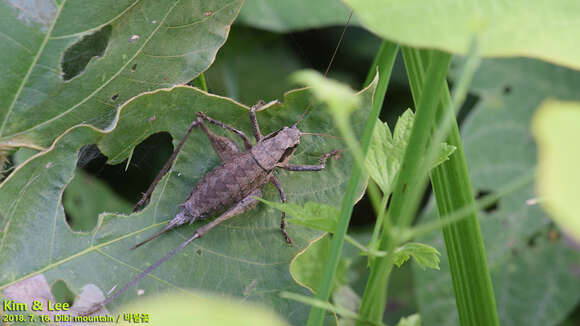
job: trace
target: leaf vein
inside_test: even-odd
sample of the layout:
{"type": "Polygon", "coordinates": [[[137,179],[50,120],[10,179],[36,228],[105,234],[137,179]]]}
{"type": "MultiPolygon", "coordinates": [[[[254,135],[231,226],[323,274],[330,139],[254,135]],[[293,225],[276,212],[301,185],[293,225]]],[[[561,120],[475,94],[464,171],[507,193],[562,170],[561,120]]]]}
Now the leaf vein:
{"type": "Polygon", "coordinates": [[[17,101],[25,85],[28,81],[32,72],[34,69],[41,55],[42,54],[56,23],[58,20],[61,12],[67,0],[63,0],[61,6],[59,7],[54,19],[34,58],[29,67],[26,74],[20,84],[18,89],[15,94],[13,99],[4,117],[4,121],[0,127],[0,139],[2,136],[3,132],[12,112],[17,101]]]}
{"type": "MultiPolygon", "coordinates": [[[[113,74],[110,78],[81,101],[74,105],[69,109],[51,118],[25,130],[15,133],[12,136],[20,135],[33,130],[37,129],[58,119],[68,114],[73,111],[77,108],[85,103],[96,95],[110,83],[118,77],[133,60],[140,54],[142,54],[143,49],[156,34],[160,27],[163,21],[165,21],[169,15],[176,6],[181,0],[177,0],[173,5],[167,12],[163,18],[161,22],[143,43],[142,45],[135,53],[126,63],[122,65],[118,71],[113,74]]],[[[2,127],[3,128],[7,120],[6,118],[2,127]]],[[[0,137],[1,135],[3,129],[0,129],[0,137]]]]}

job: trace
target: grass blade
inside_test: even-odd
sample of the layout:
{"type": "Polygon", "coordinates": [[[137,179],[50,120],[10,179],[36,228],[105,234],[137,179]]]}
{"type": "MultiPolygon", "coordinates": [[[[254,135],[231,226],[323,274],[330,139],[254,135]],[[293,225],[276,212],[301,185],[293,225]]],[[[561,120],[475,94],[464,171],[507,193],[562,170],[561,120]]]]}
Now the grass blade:
{"type": "MultiPolygon", "coordinates": [[[[420,197],[424,189],[428,170],[422,162],[422,156],[430,137],[431,130],[434,125],[434,117],[442,88],[441,86],[445,79],[450,61],[450,55],[439,52],[433,52],[427,76],[426,87],[419,103],[412,132],[405,152],[403,164],[396,184],[388,216],[391,220],[392,225],[399,230],[405,228],[410,224],[419,203],[420,197]]],[[[359,314],[359,319],[381,322],[386,304],[388,277],[393,265],[393,255],[389,254],[385,257],[378,257],[371,263],[371,271],[363,297],[359,314]]],[[[384,232],[380,242],[379,250],[391,253],[398,244],[398,239],[393,238],[394,232],[384,232]]]]}
{"type": "MultiPolygon", "coordinates": [[[[332,241],[328,260],[323,271],[323,284],[320,284],[316,293],[316,299],[323,301],[327,301],[330,295],[334,278],[338,264],[350,218],[355,201],[355,197],[358,191],[362,178],[362,174],[361,167],[354,165],[348,187],[342,203],[341,212],[335,232],[332,241]]],[[[390,77],[395,58],[398,51],[398,45],[387,41],[384,41],[375,61],[380,77],[374,99],[372,110],[366,123],[361,144],[362,151],[365,153],[370,143],[374,127],[379,115],[390,77]]],[[[313,306],[308,319],[307,326],[317,326],[322,325],[324,318],[324,310],[318,307],[313,306]]],[[[369,74],[373,75],[377,72],[374,64],[369,74]]]]}
{"type": "MultiPolygon", "coordinates": [[[[476,212],[472,210],[463,218],[454,223],[444,225],[443,234],[451,271],[459,317],[461,325],[499,325],[492,285],[486,258],[484,245],[476,212]]],[[[457,147],[456,152],[448,160],[432,171],[431,178],[440,217],[448,215],[461,208],[475,205],[460,137],[456,121],[452,120],[446,142],[457,147]]],[[[422,94],[427,82],[423,77],[426,68],[425,61],[425,55],[414,49],[404,49],[403,52],[415,103],[427,94],[422,94]]],[[[441,121],[452,113],[447,111],[453,109],[448,88],[445,82],[437,113],[437,120],[441,121]]]]}

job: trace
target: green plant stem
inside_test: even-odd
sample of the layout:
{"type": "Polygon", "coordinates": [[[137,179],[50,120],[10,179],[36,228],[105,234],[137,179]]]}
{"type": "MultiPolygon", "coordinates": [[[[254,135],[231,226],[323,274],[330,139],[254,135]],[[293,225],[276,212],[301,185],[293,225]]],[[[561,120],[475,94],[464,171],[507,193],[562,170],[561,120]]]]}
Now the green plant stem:
{"type": "MultiPolygon", "coordinates": [[[[372,262],[370,274],[363,297],[359,313],[359,319],[381,322],[386,304],[388,277],[393,265],[393,249],[398,245],[399,240],[393,237],[398,234],[397,230],[405,229],[411,222],[419,203],[420,198],[425,185],[428,171],[421,168],[422,156],[430,138],[430,132],[434,124],[436,109],[442,89],[441,85],[445,80],[450,60],[450,55],[439,52],[433,52],[423,95],[418,103],[415,119],[399,176],[397,180],[388,216],[393,226],[392,232],[383,232],[379,249],[388,253],[386,257],[378,257],[372,262]]],[[[356,325],[364,325],[358,321],[356,325]]]]}
{"type": "Polygon", "coordinates": [[[403,235],[402,241],[407,241],[441,229],[443,227],[447,225],[458,221],[468,217],[471,213],[479,211],[492,204],[498,200],[516,191],[533,182],[535,175],[535,169],[533,169],[519,177],[496,192],[490,194],[478,200],[472,205],[465,206],[448,215],[440,216],[440,219],[428,222],[415,226],[403,235]]]}
{"type": "MultiPolygon", "coordinates": [[[[333,282],[336,272],[351,214],[362,179],[362,171],[358,164],[354,164],[349,182],[342,204],[340,216],[332,240],[328,260],[324,266],[322,282],[318,287],[316,294],[317,299],[323,301],[328,301],[332,288],[333,282]]],[[[373,101],[373,105],[365,126],[360,146],[364,155],[366,153],[372,137],[374,127],[379,115],[387,88],[395,58],[398,51],[398,45],[384,40],[378,53],[375,62],[378,69],[380,78],[375,93],[373,101]]],[[[308,319],[307,326],[321,326],[324,320],[324,310],[318,307],[313,306],[308,319]]],[[[375,74],[377,69],[373,67],[370,74],[375,74]]]]}
{"type": "MultiPolygon", "coordinates": [[[[388,222],[390,221],[385,220],[386,212],[386,207],[390,195],[385,194],[382,199],[380,203],[380,211],[378,212],[376,222],[373,231],[371,239],[368,246],[370,249],[375,250],[378,248],[380,232],[382,230],[389,233],[392,226],[388,222]]],[[[375,213],[377,210],[375,207],[375,213]]]]}
{"type": "Polygon", "coordinates": [[[355,247],[360,250],[363,255],[367,255],[371,257],[378,256],[386,256],[387,252],[375,251],[366,247],[347,234],[345,237],[345,241],[349,243],[355,247]]]}
{"type": "MultiPolygon", "coordinates": [[[[486,258],[484,245],[476,212],[472,210],[466,216],[453,223],[443,225],[443,235],[450,266],[459,318],[461,325],[499,325],[492,285],[486,258]]],[[[464,207],[475,205],[464,154],[458,129],[455,119],[452,120],[446,142],[458,148],[449,160],[434,169],[431,174],[431,180],[440,216],[446,216],[464,207]]],[[[425,91],[430,81],[423,78],[427,60],[425,55],[414,49],[404,49],[403,53],[415,102],[421,103],[426,96],[430,96],[425,91]]],[[[440,124],[450,117],[448,110],[453,110],[450,94],[445,81],[441,81],[444,91],[441,95],[436,119],[440,124]]]]}
{"type": "Polygon", "coordinates": [[[206,80],[203,72],[198,77],[193,80],[193,85],[198,88],[206,92],[208,91],[206,80]]]}
{"type": "MultiPolygon", "coordinates": [[[[283,291],[279,294],[283,298],[292,300],[306,304],[306,305],[315,306],[326,311],[332,312],[341,315],[344,319],[357,320],[358,318],[357,314],[354,312],[342,307],[330,304],[330,303],[295,293],[283,291]]],[[[374,323],[367,321],[361,321],[367,325],[380,326],[385,326],[381,323],[374,323]]]]}

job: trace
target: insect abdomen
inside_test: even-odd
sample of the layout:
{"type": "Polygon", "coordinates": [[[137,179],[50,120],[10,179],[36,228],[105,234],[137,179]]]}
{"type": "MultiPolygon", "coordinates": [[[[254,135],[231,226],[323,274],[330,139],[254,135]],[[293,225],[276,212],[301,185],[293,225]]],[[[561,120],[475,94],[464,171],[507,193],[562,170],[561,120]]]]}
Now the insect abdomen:
{"type": "Polygon", "coordinates": [[[271,173],[263,170],[252,157],[250,152],[245,152],[238,156],[225,162],[206,174],[198,183],[184,204],[187,215],[194,216],[210,216],[225,210],[249,195],[255,190],[263,187],[268,181],[271,173]]]}

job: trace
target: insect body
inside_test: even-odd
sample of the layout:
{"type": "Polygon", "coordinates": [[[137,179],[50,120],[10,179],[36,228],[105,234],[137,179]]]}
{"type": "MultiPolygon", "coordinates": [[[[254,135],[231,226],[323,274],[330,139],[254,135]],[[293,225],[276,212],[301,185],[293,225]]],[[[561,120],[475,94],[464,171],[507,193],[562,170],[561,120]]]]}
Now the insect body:
{"type": "MultiPolygon", "coordinates": [[[[297,128],[298,122],[289,127],[285,127],[266,136],[262,136],[256,117],[256,111],[262,107],[262,102],[250,109],[250,118],[256,143],[253,147],[248,137],[241,131],[222,122],[213,119],[199,112],[170,158],[135,209],[144,204],[161,178],[170,168],[182,146],[194,127],[200,127],[208,137],[213,148],[222,160],[221,164],[206,174],[197,184],[182,206],[181,211],[161,230],[146,240],[138,244],[134,248],[138,247],[167,231],[181,225],[222,213],[217,218],[197,229],[192,237],[136,277],[124,287],[102,302],[99,307],[106,305],[127,289],[190,243],[203,236],[219,224],[256,206],[259,201],[255,198],[262,196],[262,188],[270,181],[278,190],[283,203],[287,201],[283,188],[273,173],[276,167],[292,171],[319,171],[325,168],[326,160],[330,157],[339,158],[340,150],[334,150],[321,156],[318,165],[296,165],[288,163],[300,143],[302,132],[297,128]],[[206,125],[205,121],[231,131],[241,137],[244,143],[245,151],[240,151],[235,143],[231,139],[214,134],[206,125]]],[[[281,215],[281,230],[287,242],[293,243],[286,230],[285,213],[281,215]]]]}
{"type": "MultiPolygon", "coordinates": [[[[278,190],[282,202],[286,202],[286,196],[282,186],[273,173],[277,167],[291,171],[319,171],[325,168],[326,160],[330,157],[339,158],[340,150],[334,150],[321,156],[318,165],[291,165],[289,161],[300,143],[302,133],[298,128],[298,124],[305,115],[310,105],[305,110],[301,118],[295,123],[265,136],[261,133],[255,112],[265,107],[263,102],[252,107],[249,113],[253,134],[257,142],[253,147],[249,139],[242,131],[224,123],[213,119],[198,111],[197,117],[189,127],[172,155],[143,197],[136,205],[135,210],[146,202],[163,175],[167,173],[194,127],[200,127],[208,137],[214,150],[222,160],[222,164],[210,171],[201,179],[183,204],[180,212],[161,230],[149,238],[133,247],[135,248],[178,226],[221,213],[217,218],[197,229],[193,236],[142,272],[122,288],[118,290],[105,300],[83,314],[90,314],[98,311],[163,263],[196,239],[201,238],[217,225],[256,206],[259,201],[255,198],[261,196],[263,187],[270,181],[278,190]],[[245,151],[241,152],[235,142],[228,138],[217,135],[207,128],[204,121],[223,128],[236,134],[243,140],[245,151]]],[[[351,12],[336,48],[324,75],[327,73],[339,48],[353,12],[351,12]]],[[[282,213],[280,229],[287,242],[293,243],[286,230],[285,213],[282,213]]]]}
{"type": "MultiPolygon", "coordinates": [[[[180,225],[225,212],[213,222],[196,231],[199,237],[203,236],[209,229],[227,219],[240,214],[254,207],[257,203],[256,197],[262,196],[262,187],[270,181],[278,189],[282,202],[286,201],[285,194],[280,183],[273,174],[276,167],[293,171],[317,171],[322,170],[328,157],[333,156],[338,157],[339,152],[335,150],[322,156],[318,165],[294,165],[288,163],[300,142],[301,133],[296,124],[290,127],[285,127],[264,137],[261,133],[255,113],[264,103],[260,103],[250,109],[250,118],[257,143],[253,146],[249,143],[249,138],[241,131],[198,112],[198,118],[193,122],[183,139],[188,136],[192,128],[197,126],[201,127],[210,140],[213,148],[222,160],[222,164],[206,174],[197,184],[183,205],[181,210],[169,223],[166,227],[148,239],[134,246],[138,247],[165,232],[180,225]],[[218,136],[211,132],[204,123],[204,120],[234,132],[240,136],[244,142],[246,151],[241,152],[233,141],[225,137],[218,136]]],[[[293,243],[285,229],[284,213],[282,216],[281,229],[286,241],[293,243]]],[[[143,203],[150,194],[148,190],[138,205],[143,203]]],[[[176,151],[180,150],[179,145],[176,151]]]]}

